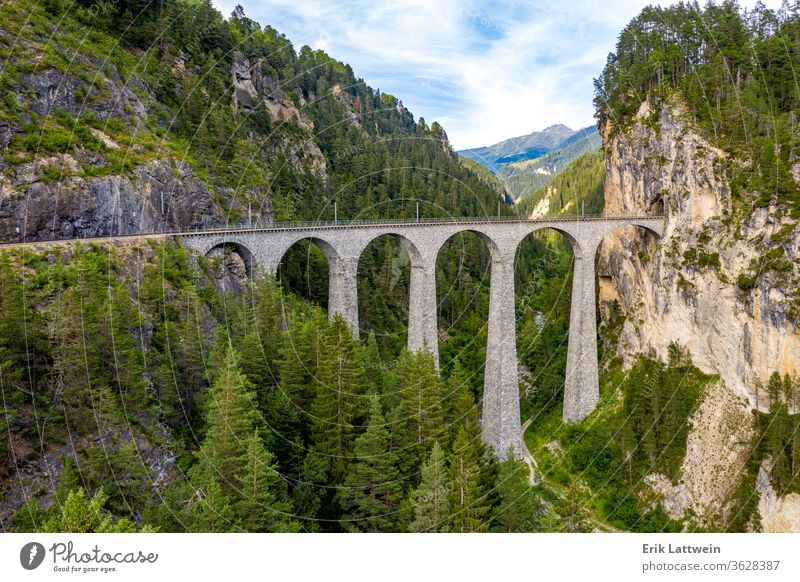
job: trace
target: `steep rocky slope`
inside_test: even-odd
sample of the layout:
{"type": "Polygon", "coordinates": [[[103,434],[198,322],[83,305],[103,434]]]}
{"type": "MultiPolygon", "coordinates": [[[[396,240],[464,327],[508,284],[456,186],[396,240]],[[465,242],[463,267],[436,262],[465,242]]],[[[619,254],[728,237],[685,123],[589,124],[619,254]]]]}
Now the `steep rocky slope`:
{"type": "MultiPolygon", "coordinates": [[[[800,367],[800,331],[798,327],[798,284],[800,273],[800,227],[781,206],[755,208],[732,197],[727,169],[738,161],[706,140],[693,124],[691,116],[677,98],[660,107],[645,100],[630,124],[618,129],[608,120],[602,128],[605,146],[605,214],[665,213],[666,230],[660,242],[633,229],[608,235],[601,249],[600,296],[606,307],[616,300],[627,315],[615,349],[628,365],[633,354],[652,350],[664,357],[671,341],[686,347],[695,365],[705,372],[720,375],[722,387],[710,391],[693,418],[680,487],[688,496],[684,509],[690,508],[704,520],[736,509],[724,506],[732,490],[724,484],[736,479],[748,456],[750,409],[767,410],[771,404],[763,386],[772,373],[795,375],[800,367]]],[[[797,521],[785,516],[798,513],[797,498],[772,502],[769,516],[762,510],[763,527],[798,528],[797,521]]],[[[674,502],[677,494],[673,491],[666,496],[674,502]]]]}
{"type": "MultiPolygon", "coordinates": [[[[16,114],[2,125],[5,153],[0,159],[0,240],[85,237],[155,231],[172,228],[201,228],[221,224],[250,212],[251,220],[273,220],[272,198],[267,187],[246,188],[241,193],[215,176],[215,170],[195,161],[193,146],[177,142],[168,107],[158,101],[152,80],[137,72],[94,58],[77,49],[68,68],[59,64],[21,67],[17,76],[5,70],[2,81],[11,89],[6,99],[13,101],[16,114]],[[102,69],[103,73],[89,78],[82,67],[102,69]]],[[[258,107],[269,113],[270,121],[282,129],[269,139],[257,139],[251,162],[266,163],[281,153],[296,172],[309,174],[309,180],[326,180],[326,160],[311,136],[314,123],[287,98],[273,80],[260,73],[260,61],[235,52],[231,69],[232,86],[227,100],[244,122],[258,107]]],[[[30,43],[23,50],[15,46],[11,64],[36,61],[47,51],[48,37],[31,33],[30,43]]],[[[171,81],[179,87],[187,75],[182,59],[176,59],[171,81]]]]}

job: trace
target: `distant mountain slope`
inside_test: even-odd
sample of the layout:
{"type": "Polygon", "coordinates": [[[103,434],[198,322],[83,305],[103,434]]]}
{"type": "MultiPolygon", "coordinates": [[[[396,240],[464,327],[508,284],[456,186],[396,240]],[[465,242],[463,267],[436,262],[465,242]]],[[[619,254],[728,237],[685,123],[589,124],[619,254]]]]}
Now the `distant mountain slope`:
{"type": "Polygon", "coordinates": [[[566,164],[563,170],[553,175],[550,182],[540,187],[527,196],[517,202],[517,207],[520,215],[536,218],[569,214],[597,214],[602,212],[604,207],[604,178],[605,174],[603,153],[597,149],[585,153],[566,164]]]}
{"type": "Polygon", "coordinates": [[[496,173],[500,168],[501,164],[525,160],[534,159],[545,154],[558,146],[577,132],[561,124],[557,124],[548,127],[541,131],[507,139],[493,145],[458,151],[459,155],[476,161],[496,173]]]}
{"type": "Polygon", "coordinates": [[[462,166],[466,169],[473,172],[481,181],[492,188],[496,192],[501,195],[508,204],[512,204],[513,200],[510,196],[505,187],[504,181],[500,179],[493,173],[483,165],[471,159],[462,157],[459,160],[462,166]]]}
{"type": "Polygon", "coordinates": [[[603,143],[595,125],[579,130],[556,148],[542,156],[535,159],[501,165],[497,173],[498,177],[504,182],[509,195],[513,200],[518,201],[549,183],[573,161],[585,154],[598,151],[603,143]]]}

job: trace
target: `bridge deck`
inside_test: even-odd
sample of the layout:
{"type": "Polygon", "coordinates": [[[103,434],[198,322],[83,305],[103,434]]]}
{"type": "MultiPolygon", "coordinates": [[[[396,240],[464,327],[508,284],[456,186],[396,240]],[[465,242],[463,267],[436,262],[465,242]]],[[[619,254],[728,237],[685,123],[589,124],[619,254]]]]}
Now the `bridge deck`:
{"type": "Polygon", "coordinates": [[[40,239],[35,241],[10,241],[0,242],[0,248],[56,244],[72,242],[103,242],[111,240],[125,240],[147,238],[164,238],[172,236],[219,235],[238,233],[280,232],[307,230],[323,230],[360,229],[388,226],[406,226],[410,227],[450,225],[507,224],[528,224],[642,220],[664,220],[664,215],[652,216],[637,215],[617,216],[593,215],[578,215],[547,218],[491,217],[458,217],[407,219],[331,221],[277,222],[264,226],[256,226],[240,224],[211,229],[173,229],[156,232],[147,232],[118,235],[106,235],[89,237],[40,239]]]}

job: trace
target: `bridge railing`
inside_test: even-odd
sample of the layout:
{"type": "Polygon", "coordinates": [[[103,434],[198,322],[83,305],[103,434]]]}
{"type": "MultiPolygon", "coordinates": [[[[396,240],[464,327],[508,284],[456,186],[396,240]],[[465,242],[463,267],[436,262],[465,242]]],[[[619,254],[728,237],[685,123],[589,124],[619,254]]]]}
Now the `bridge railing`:
{"type": "MultiPolygon", "coordinates": [[[[153,231],[127,234],[82,236],[32,240],[29,244],[75,240],[100,240],[130,238],[146,236],[173,236],[230,233],[255,231],[293,230],[318,228],[329,229],[334,228],[384,226],[395,225],[420,225],[482,223],[525,223],[621,220],[663,219],[664,215],[640,215],[612,216],[593,214],[555,217],[531,218],[508,216],[480,217],[445,217],[378,219],[295,221],[278,221],[267,223],[243,223],[207,228],[181,228],[157,229],[153,231]]],[[[27,241],[0,241],[0,246],[17,245],[27,241]]]]}
{"type": "Polygon", "coordinates": [[[509,216],[485,217],[444,217],[422,218],[374,219],[298,221],[284,221],[261,224],[244,224],[228,225],[224,227],[205,229],[174,229],[163,234],[186,234],[210,232],[233,232],[263,230],[280,230],[293,229],[362,227],[400,225],[421,225],[477,223],[527,223],[614,220],[663,219],[663,215],[651,216],[642,215],[610,216],[593,214],[533,219],[529,218],[509,216]]]}

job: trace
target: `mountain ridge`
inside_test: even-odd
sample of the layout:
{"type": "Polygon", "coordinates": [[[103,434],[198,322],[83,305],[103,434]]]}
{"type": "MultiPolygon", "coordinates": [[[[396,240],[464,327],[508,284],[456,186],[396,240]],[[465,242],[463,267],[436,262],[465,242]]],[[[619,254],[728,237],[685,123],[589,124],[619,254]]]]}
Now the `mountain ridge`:
{"type": "Polygon", "coordinates": [[[535,131],[524,135],[508,138],[492,145],[456,151],[460,156],[469,158],[480,163],[496,173],[502,163],[519,160],[528,155],[528,159],[533,159],[554,149],[565,140],[576,133],[576,131],[562,124],[554,124],[540,131],[535,131]]]}

